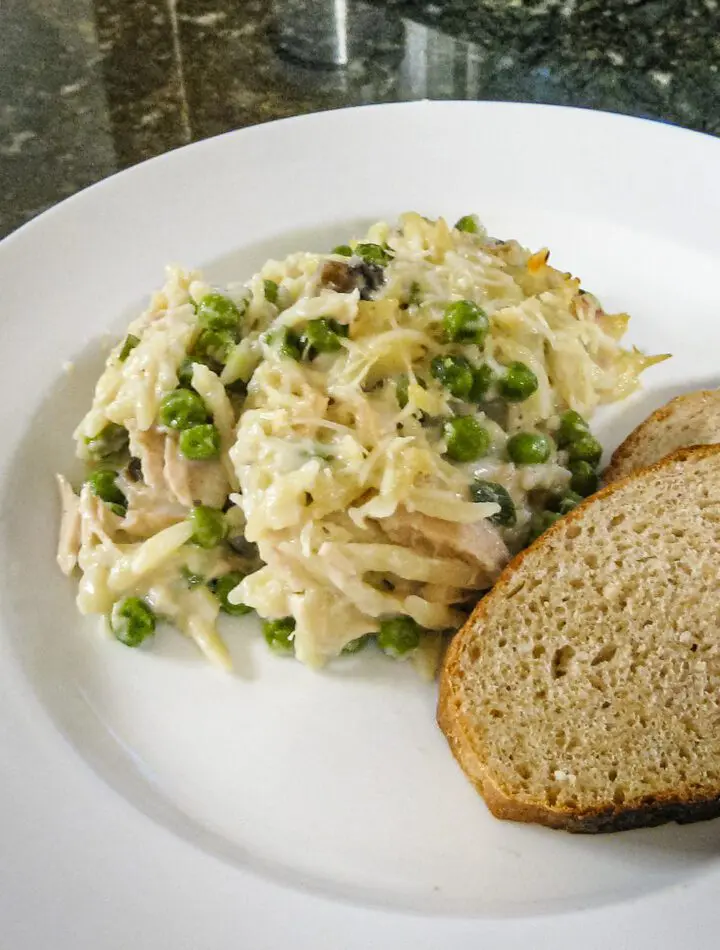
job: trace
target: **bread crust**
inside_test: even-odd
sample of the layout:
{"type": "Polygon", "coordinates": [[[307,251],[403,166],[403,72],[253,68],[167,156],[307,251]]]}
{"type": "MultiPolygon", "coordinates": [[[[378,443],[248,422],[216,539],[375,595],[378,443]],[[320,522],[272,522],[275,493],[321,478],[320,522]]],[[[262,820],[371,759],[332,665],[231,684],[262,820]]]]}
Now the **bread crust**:
{"type": "MultiPolygon", "coordinates": [[[[608,465],[603,474],[603,483],[606,485],[629,473],[627,463],[631,461],[643,444],[651,441],[653,430],[687,405],[712,399],[716,400],[720,399],[720,395],[717,390],[701,390],[675,397],[648,417],[628,435],[626,439],[615,450],[608,465]]],[[[637,467],[631,463],[632,468],[637,467]]]]}
{"type": "Polygon", "coordinates": [[[478,602],[468,620],[452,639],[440,671],[437,722],[447,739],[455,759],[485,801],[492,814],[501,819],[535,823],[576,833],[603,833],[653,826],[673,821],[682,824],[720,817],[720,787],[715,794],[683,797],[674,795],[646,797],[586,810],[551,807],[544,802],[522,801],[512,797],[495,783],[486,766],[477,731],[462,713],[454,684],[462,680],[460,660],[463,650],[475,637],[475,632],[493,605],[513,583],[515,575],[530,551],[542,549],[554,534],[566,528],[568,523],[579,519],[584,509],[599,499],[611,496],[620,488],[650,471],[659,471],[677,462],[720,455],[720,443],[680,449],[639,472],[635,472],[608,485],[579,505],[559,522],[552,526],[531,545],[516,556],[503,571],[492,590],[478,602]]]}

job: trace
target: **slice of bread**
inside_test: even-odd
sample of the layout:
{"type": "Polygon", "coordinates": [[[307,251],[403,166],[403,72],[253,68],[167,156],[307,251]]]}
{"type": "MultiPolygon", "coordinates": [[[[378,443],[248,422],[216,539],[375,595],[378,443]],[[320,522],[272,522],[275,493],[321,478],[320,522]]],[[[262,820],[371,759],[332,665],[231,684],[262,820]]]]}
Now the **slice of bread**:
{"type": "Polygon", "coordinates": [[[539,823],[576,832],[614,831],[674,821],[689,822],[720,815],[720,445],[687,448],[601,491],[558,522],[512,561],[450,645],[441,673],[438,720],[461,767],[497,817],[539,823]]]}
{"type": "Polygon", "coordinates": [[[679,448],[694,445],[714,444],[720,442],[720,390],[704,390],[678,396],[652,414],[632,432],[616,450],[603,476],[603,482],[607,484],[655,462],[679,448]]]}

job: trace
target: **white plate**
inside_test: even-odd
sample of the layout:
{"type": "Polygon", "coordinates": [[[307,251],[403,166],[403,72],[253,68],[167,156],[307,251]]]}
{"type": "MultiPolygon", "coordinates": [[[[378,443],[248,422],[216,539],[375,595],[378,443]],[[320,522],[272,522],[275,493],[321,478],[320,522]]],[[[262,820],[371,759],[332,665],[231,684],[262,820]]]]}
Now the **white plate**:
{"type": "Polygon", "coordinates": [[[101,361],[99,341],[107,330],[117,336],[171,261],[205,266],[212,279],[246,278],[267,257],[306,247],[329,248],[371,221],[413,208],[429,215],[479,212],[493,233],[552,248],[554,262],[580,275],[609,307],[631,311],[631,342],[676,357],[646,374],[643,392],[600,417],[600,433],[610,445],[652,409],[679,391],[720,383],[720,306],[716,287],[720,249],[720,142],[674,128],[589,112],[523,105],[427,102],[342,111],[283,121],[217,138],[164,156],[95,186],[25,227],[1,245],[0,266],[2,296],[0,399],[4,454],[0,463],[0,816],[0,914],[3,947],[122,950],[266,948],[507,948],[717,946],[720,822],[601,837],[580,837],[493,820],[454,763],[434,721],[434,688],[419,682],[408,667],[363,655],[318,674],[268,654],[252,621],[230,636],[239,674],[234,679],[211,670],[180,637],[166,632],[152,652],[129,651],[75,616],[72,585],[59,575],[53,560],[57,512],[51,473],[71,465],[70,431],[89,398],[101,361]]]}

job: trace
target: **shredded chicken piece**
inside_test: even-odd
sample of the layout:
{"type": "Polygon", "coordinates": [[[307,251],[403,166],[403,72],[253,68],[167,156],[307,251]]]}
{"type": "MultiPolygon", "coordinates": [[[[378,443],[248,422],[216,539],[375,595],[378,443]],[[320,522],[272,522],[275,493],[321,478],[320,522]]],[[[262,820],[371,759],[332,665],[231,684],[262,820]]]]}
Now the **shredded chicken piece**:
{"type": "Polygon", "coordinates": [[[230,488],[225,468],[219,460],[201,462],[187,462],[190,488],[190,493],[194,501],[211,507],[222,508],[229,494],[230,488]]]}
{"type": "Polygon", "coordinates": [[[168,505],[163,507],[141,510],[134,509],[129,511],[122,525],[124,531],[133,538],[144,539],[166,528],[183,520],[187,517],[187,510],[178,505],[168,505]]]}
{"type": "Polygon", "coordinates": [[[169,434],[165,436],[163,476],[170,492],[174,495],[178,502],[188,508],[193,506],[193,497],[190,486],[190,477],[188,461],[180,454],[177,437],[169,434]]]}
{"type": "Polygon", "coordinates": [[[157,488],[152,488],[141,481],[134,481],[130,474],[124,473],[119,482],[119,486],[127,498],[128,504],[127,512],[120,526],[124,532],[134,538],[145,538],[187,518],[188,506],[178,501],[174,494],[169,492],[165,478],[157,488]]]}
{"type": "Polygon", "coordinates": [[[498,531],[485,521],[468,524],[447,521],[399,508],[394,514],[381,520],[377,523],[391,540],[432,556],[455,557],[479,568],[485,582],[481,586],[491,586],[510,559],[510,553],[498,531]]]}
{"type": "Polygon", "coordinates": [[[218,508],[223,506],[227,498],[230,488],[225,469],[219,460],[205,461],[192,461],[185,459],[179,451],[177,439],[173,434],[166,437],[164,474],[168,489],[178,502],[188,508],[197,503],[218,508]]]}
{"type": "Polygon", "coordinates": [[[165,434],[154,427],[147,430],[141,430],[133,425],[128,425],[129,445],[132,456],[139,458],[141,464],[143,479],[150,488],[157,490],[162,490],[166,488],[164,472],[165,458],[165,434]]]}
{"type": "Polygon", "coordinates": [[[140,491],[135,491],[135,485],[129,481],[127,488],[129,506],[123,529],[136,536],[146,536],[186,517],[188,509],[196,503],[222,508],[230,488],[225,468],[219,460],[207,461],[191,461],[183,457],[179,450],[177,436],[153,428],[146,431],[130,431],[130,445],[133,455],[140,459],[145,486],[137,486],[140,491]],[[148,497],[140,497],[143,491],[148,497]]]}
{"type": "Polygon", "coordinates": [[[79,584],[76,602],[81,614],[106,613],[110,610],[114,599],[107,585],[110,566],[120,555],[120,549],[113,539],[121,519],[110,511],[109,507],[91,491],[89,484],[84,484],[80,492],[79,504],[81,545],[76,559],[82,572],[79,584]]]}
{"type": "Polygon", "coordinates": [[[81,551],[90,550],[98,543],[112,550],[116,549],[113,537],[120,523],[119,517],[113,513],[105,503],[92,492],[88,484],[84,484],[81,490],[79,498],[79,506],[81,551]]]}
{"type": "Polygon", "coordinates": [[[77,564],[77,557],[80,549],[81,535],[80,500],[65,477],[57,473],[56,477],[62,509],[61,522],[57,552],[57,561],[60,568],[65,575],[70,575],[77,564]]]}

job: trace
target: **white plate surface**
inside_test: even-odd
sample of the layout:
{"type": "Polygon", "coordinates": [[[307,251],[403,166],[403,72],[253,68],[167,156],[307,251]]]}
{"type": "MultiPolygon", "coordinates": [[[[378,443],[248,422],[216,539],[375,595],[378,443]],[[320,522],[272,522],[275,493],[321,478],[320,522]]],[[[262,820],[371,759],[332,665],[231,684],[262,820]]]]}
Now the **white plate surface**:
{"type": "Polygon", "coordinates": [[[70,436],[100,370],[103,333],[121,334],[126,320],[160,282],[167,261],[203,266],[214,281],[246,278],[269,256],[333,246],[371,221],[409,209],[452,218],[476,210],[494,234],[553,249],[553,263],[578,274],[608,307],[632,313],[630,340],[649,351],[674,353],[674,359],[648,372],[642,392],[598,417],[598,431],[609,448],[650,411],[678,392],[720,383],[720,303],[716,286],[720,257],[720,142],[670,127],[596,113],[523,105],[426,102],[313,115],[234,133],[163,156],[93,187],[18,231],[0,247],[0,427],[3,449],[0,465],[0,941],[5,948],[229,950],[233,948],[504,948],[717,946],[720,822],[584,838],[494,820],[462,776],[434,722],[434,687],[418,682],[410,667],[364,654],[318,674],[268,655],[252,620],[229,635],[238,674],[228,678],[206,666],[188,642],[165,630],[152,652],[130,652],[75,615],[72,586],[54,568],[56,504],[51,474],[72,465],[70,436]]]}

